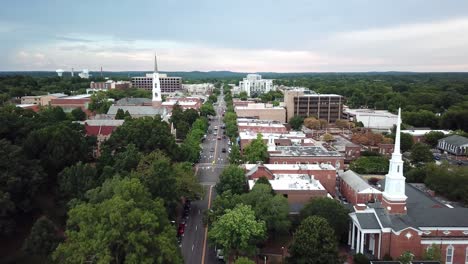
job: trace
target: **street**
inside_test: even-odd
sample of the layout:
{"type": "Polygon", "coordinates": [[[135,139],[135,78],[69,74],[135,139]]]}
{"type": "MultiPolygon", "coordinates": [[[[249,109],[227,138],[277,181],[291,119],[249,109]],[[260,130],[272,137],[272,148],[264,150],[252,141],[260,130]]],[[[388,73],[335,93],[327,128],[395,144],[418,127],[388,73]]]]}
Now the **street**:
{"type": "Polygon", "coordinates": [[[203,223],[203,212],[209,208],[215,195],[215,191],[214,187],[224,167],[228,165],[228,139],[223,137],[223,129],[220,127],[223,125],[222,116],[225,106],[222,92],[218,99],[218,104],[215,108],[217,115],[211,118],[209,130],[212,133],[207,132],[207,138],[202,144],[202,150],[200,160],[196,166],[196,170],[199,181],[204,187],[205,197],[201,200],[192,202],[191,210],[186,225],[185,234],[182,240],[181,250],[186,264],[214,263],[218,263],[214,248],[208,245],[207,240],[207,229],[203,223]],[[223,147],[226,151],[224,154],[223,147]]]}

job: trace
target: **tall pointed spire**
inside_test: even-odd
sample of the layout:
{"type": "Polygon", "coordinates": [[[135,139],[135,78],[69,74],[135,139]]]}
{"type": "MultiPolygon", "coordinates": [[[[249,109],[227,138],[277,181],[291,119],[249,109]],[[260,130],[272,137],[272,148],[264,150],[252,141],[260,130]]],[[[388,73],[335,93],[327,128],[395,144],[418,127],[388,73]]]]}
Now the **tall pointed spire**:
{"type": "Polygon", "coordinates": [[[403,174],[403,169],[404,165],[400,148],[401,132],[401,109],[399,109],[395,139],[394,150],[392,157],[389,164],[389,170],[385,178],[385,189],[383,193],[383,203],[386,207],[387,211],[391,213],[397,213],[399,214],[406,213],[406,201],[407,197],[405,194],[405,178],[403,174]]]}
{"type": "Polygon", "coordinates": [[[401,152],[400,148],[400,144],[401,122],[401,108],[399,108],[398,111],[398,117],[396,131],[395,141],[394,148],[394,154],[400,154],[401,152]]]}
{"type": "Polygon", "coordinates": [[[155,68],[154,68],[152,84],[152,103],[153,107],[160,107],[162,103],[161,90],[161,88],[159,76],[157,65],[157,61],[156,52],[155,55],[154,60],[155,58],[154,64],[155,68]]]}
{"type": "Polygon", "coordinates": [[[158,72],[157,57],[156,53],[155,52],[154,59],[154,72],[157,73],[158,72]]]}

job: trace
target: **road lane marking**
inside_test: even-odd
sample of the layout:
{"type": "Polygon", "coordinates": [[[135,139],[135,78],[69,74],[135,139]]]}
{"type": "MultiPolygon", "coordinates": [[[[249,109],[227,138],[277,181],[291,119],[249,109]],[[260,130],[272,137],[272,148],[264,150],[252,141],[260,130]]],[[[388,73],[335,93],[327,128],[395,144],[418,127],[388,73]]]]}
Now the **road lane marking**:
{"type": "Polygon", "coordinates": [[[197,231],[198,227],[198,225],[196,225],[195,231],[197,231]]]}
{"type": "Polygon", "coordinates": [[[192,253],[194,249],[194,244],[192,244],[192,253]]]}
{"type": "MultiPolygon", "coordinates": [[[[204,264],[205,262],[206,246],[207,242],[208,228],[208,223],[205,227],[204,242],[203,244],[202,259],[201,263],[204,264]]],[[[211,198],[213,185],[210,185],[210,188],[208,200],[208,210],[210,209],[211,205],[211,198]]]]}

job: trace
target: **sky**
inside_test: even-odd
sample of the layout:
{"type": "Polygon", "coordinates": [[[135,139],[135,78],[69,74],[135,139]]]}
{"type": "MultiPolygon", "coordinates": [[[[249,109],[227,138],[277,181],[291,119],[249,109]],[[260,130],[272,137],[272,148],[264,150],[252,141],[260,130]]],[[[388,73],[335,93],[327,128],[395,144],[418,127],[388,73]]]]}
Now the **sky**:
{"type": "Polygon", "coordinates": [[[159,69],[163,71],[201,71],[224,70],[243,72],[357,72],[380,71],[455,72],[468,72],[468,1],[457,0],[268,0],[75,0],[17,0],[2,2],[0,10],[0,71],[33,71],[82,69],[97,70],[102,66],[105,71],[151,71],[154,53],[158,54],[159,69]]]}

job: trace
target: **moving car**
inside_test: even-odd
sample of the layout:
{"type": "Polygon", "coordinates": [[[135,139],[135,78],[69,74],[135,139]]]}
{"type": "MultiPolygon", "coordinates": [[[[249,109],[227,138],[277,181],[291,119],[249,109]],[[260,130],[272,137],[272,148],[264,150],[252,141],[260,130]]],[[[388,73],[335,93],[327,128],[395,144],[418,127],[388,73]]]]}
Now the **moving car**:
{"type": "Polygon", "coordinates": [[[221,140],[221,136],[220,138],[218,135],[217,140],[221,140]]]}
{"type": "Polygon", "coordinates": [[[226,153],[226,148],[222,148],[222,152],[225,153],[226,153]]]}

